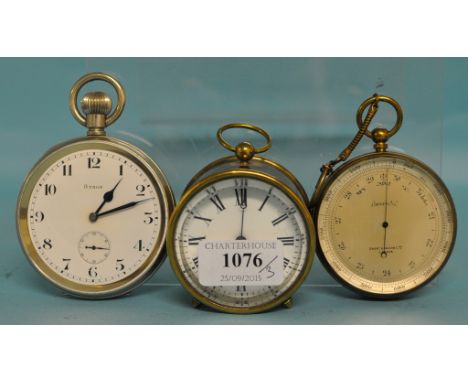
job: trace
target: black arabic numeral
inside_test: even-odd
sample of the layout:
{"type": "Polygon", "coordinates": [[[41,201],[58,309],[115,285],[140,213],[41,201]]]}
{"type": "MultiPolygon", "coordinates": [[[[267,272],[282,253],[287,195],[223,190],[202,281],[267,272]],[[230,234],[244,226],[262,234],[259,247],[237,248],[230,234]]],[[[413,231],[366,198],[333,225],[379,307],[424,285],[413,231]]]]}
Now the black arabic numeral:
{"type": "Polygon", "coordinates": [[[65,262],[65,268],[64,266],[63,271],[65,271],[69,270],[69,266],[71,259],[69,258],[63,258],[62,261],[65,262]]]}
{"type": "Polygon", "coordinates": [[[138,240],[137,244],[134,244],[136,245],[132,248],[139,250],[137,251],[142,251],[144,247],[143,246],[142,240],[140,240],[142,239],[138,240]]]}
{"type": "Polygon", "coordinates": [[[117,259],[116,262],[116,270],[119,271],[123,271],[125,269],[125,265],[123,263],[124,259],[117,259]]]}
{"type": "Polygon", "coordinates": [[[62,166],[63,170],[63,176],[71,176],[72,174],[72,165],[70,164],[66,164],[62,166]]]}
{"type": "Polygon", "coordinates": [[[144,185],[137,185],[136,188],[137,192],[136,196],[145,196],[145,192],[146,188],[144,185]]]}
{"type": "Polygon", "coordinates": [[[232,257],[232,263],[234,266],[235,267],[239,267],[241,265],[241,261],[242,259],[240,254],[238,253],[234,253],[232,257]]]}
{"type": "Polygon", "coordinates": [[[93,266],[89,268],[88,273],[90,277],[94,278],[98,276],[97,269],[97,267],[95,266],[93,266]]]}
{"type": "Polygon", "coordinates": [[[44,239],[43,242],[43,248],[48,250],[52,249],[53,246],[52,243],[51,239],[44,239]]]}
{"type": "Polygon", "coordinates": [[[154,220],[154,219],[151,215],[153,214],[150,212],[146,212],[144,213],[146,217],[144,220],[144,223],[148,224],[152,224],[154,220]]]}
{"type": "Polygon", "coordinates": [[[91,169],[96,169],[100,168],[101,159],[97,157],[89,157],[88,160],[88,168],[91,169]]]}
{"type": "Polygon", "coordinates": [[[35,222],[39,223],[43,221],[45,217],[44,213],[40,211],[37,211],[35,214],[35,222]]]}
{"type": "Polygon", "coordinates": [[[44,188],[45,194],[46,196],[51,195],[55,195],[57,190],[57,187],[53,184],[44,184],[44,188]]]}

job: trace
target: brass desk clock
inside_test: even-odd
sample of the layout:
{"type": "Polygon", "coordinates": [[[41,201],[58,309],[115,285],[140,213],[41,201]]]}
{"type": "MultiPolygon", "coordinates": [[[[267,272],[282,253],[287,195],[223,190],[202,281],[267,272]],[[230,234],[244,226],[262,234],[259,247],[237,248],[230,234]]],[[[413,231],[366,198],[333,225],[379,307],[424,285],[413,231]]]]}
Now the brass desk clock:
{"type": "Polygon", "coordinates": [[[361,294],[380,298],[400,296],[424,285],[437,275],[448,259],[454,245],[456,233],[456,212],[450,193],[436,173],[420,161],[407,155],[387,151],[387,140],[399,130],[403,117],[401,106],[391,97],[375,95],[363,102],[357,113],[358,133],[350,144],[336,159],[324,165],[311,202],[317,229],[318,241],[318,255],[327,269],[339,282],[361,294]],[[377,112],[379,102],[389,103],[397,111],[397,124],[390,130],[378,127],[369,132],[369,124],[377,112]],[[364,135],[374,140],[375,152],[354,158],[333,171],[335,165],[346,160],[364,135]],[[363,112],[368,109],[366,119],[362,120],[363,112]]]}
{"type": "Polygon", "coordinates": [[[87,127],[88,132],[86,137],[71,140],[52,147],[36,164],[26,178],[19,195],[17,210],[17,226],[20,242],[29,260],[42,276],[71,295],[84,298],[97,299],[122,295],[139,285],[161,264],[165,255],[163,251],[169,216],[174,207],[174,199],[168,183],[158,166],[141,150],[127,142],[106,136],[105,128],[117,120],[123,111],[125,103],[125,93],[120,83],[112,76],[102,73],[91,73],[79,79],[72,88],[69,101],[72,114],[79,123],[87,127]],[[119,101],[113,112],[111,98],[103,92],[92,92],[85,95],[81,102],[82,115],[77,106],[78,91],[87,83],[96,80],[106,81],[114,87],[119,101]]]}
{"type": "Polygon", "coordinates": [[[253,125],[240,123],[225,125],[218,131],[217,138],[221,145],[236,154],[212,162],[197,173],[189,183],[170,220],[167,241],[167,249],[171,264],[180,282],[193,296],[195,306],[202,304],[223,312],[238,313],[252,313],[265,311],[281,304],[290,306],[293,293],[304,280],[311,267],[315,246],[315,233],[312,219],[307,207],[307,196],[297,179],[284,167],[274,161],[255,155],[271,148],[271,138],[267,132],[253,125]],[[224,139],[223,134],[226,130],[236,128],[249,129],[262,135],[268,143],[258,149],[248,142],[242,142],[234,147],[224,139]]]}

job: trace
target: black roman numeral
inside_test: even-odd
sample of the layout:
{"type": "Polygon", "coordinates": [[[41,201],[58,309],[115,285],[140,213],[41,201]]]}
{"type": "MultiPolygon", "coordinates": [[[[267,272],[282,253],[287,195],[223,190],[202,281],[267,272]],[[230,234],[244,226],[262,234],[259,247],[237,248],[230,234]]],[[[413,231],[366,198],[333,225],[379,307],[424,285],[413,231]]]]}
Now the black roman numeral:
{"type": "Polygon", "coordinates": [[[236,291],[239,292],[246,292],[246,286],[236,286],[236,291]]]}
{"type": "Polygon", "coordinates": [[[235,179],[235,192],[237,201],[237,205],[241,206],[243,208],[247,207],[247,191],[248,183],[246,178],[242,178],[240,179],[235,179]]]}
{"type": "Polygon", "coordinates": [[[289,236],[287,237],[278,237],[277,239],[281,241],[285,246],[290,246],[294,245],[294,238],[293,236],[289,236]]]}
{"type": "Polygon", "coordinates": [[[198,268],[199,262],[199,261],[198,257],[194,257],[192,260],[196,267],[198,268]]]}
{"type": "Polygon", "coordinates": [[[289,264],[290,260],[291,259],[289,259],[285,257],[283,260],[283,265],[285,269],[289,264]]]}
{"type": "Polygon", "coordinates": [[[210,222],[213,220],[211,219],[199,216],[194,216],[194,218],[200,220],[208,222],[210,222]]]}
{"type": "Polygon", "coordinates": [[[257,210],[261,211],[268,200],[270,198],[272,190],[273,190],[273,187],[271,187],[268,192],[259,209],[257,210]]]}
{"type": "Polygon", "coordinates": [[[280,223],[285,220],[289,217],[287,213],[284,214],[273,220],[272,219],[272,223],[274,226],[280,223]]]}
{"type": "Polygon", "coordinates": [[[199,237],[189,238],[188,240],[188,244],[191,245],[198,245],[200,241],[205,239],[206,238],[204,235],[203,237],[199,237]]]}
{"type": "Polygon", "coordinates": [[[224,205],[220,199],[218,194],[217,191],[214,186],[211,186],[207,191],[208,195],[209,193],[209,198],[212,203],[216,206],[219,211],[221,211],[225,210],[225,206],[224,205]]]}

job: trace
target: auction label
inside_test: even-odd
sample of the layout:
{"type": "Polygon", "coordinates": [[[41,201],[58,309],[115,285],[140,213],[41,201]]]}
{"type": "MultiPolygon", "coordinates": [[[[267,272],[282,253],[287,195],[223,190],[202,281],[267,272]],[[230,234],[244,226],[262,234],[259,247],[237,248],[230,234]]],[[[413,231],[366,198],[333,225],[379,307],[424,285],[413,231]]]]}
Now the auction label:
{"type": "Polygon", "coordinates": [[[198,246],[197,253],[199,265],[198,269],[199,281],[203,286],[269,286],[279,285],[284,281],[283,266],[283,244],[277,240],[202,240],[198,246]]]}

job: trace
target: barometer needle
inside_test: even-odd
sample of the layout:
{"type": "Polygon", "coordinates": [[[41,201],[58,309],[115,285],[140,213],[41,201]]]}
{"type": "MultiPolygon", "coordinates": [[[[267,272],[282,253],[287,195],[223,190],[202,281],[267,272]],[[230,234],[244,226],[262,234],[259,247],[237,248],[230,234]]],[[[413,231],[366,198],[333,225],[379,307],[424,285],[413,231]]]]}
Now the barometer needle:
{"type": "Polygon", "coordinates": [[[388,223],[387,219],[388,205],[388,182],[389,184],[388,177],[388,169],[387,169],[385,177],[385,192],[384,213],[384,221],[382,225],[384,229],[384,239],[383,250],[381,254],[381,257],[387,257],[386,246],[387,231],[388,223]]]}

